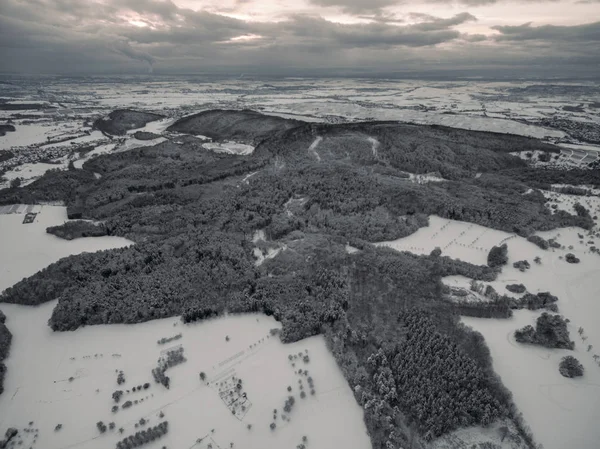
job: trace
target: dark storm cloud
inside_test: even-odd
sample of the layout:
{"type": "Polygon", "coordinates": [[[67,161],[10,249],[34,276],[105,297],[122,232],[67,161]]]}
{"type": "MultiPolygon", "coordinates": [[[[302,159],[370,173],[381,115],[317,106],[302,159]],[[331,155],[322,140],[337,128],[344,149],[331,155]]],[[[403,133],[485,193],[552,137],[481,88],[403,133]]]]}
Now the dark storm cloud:
{"type": "Polygon", "coordinates": [[[140,14],[150,14],[155,15],[164,19],[174,19],[180,8],[170,0],[113,0],[113,5],[116,7],[127,8],[140,14]]]}
{"type": "Polygon", "coordinates": [[[412,18],[421,19],[424,20],[413,27],[423,31],[436,31],[463,24],[464,23],[473,21],[477,21],[477,18],[468,12],[462,12],[450,18],[445,19],[439,18],[425,14],[414,13],[410,14],[412,18]]]}
{"type": "Polygon", "coordinates": [[[530,22],[519,26],[497,26],[491,27],[500,33],[499,40],[522,41],[535,40],[570,42],[600,41],[600,22],[586,24],[573,26],[563,26],[547,25],[534,27],[530,22]]]}
{"type": "Polygon", "coordinates": [[[398,18],[393,12],[376,10],[396,3],[392,1],[354,1],[314,0],[324,4],[352,9],[354,17],[371,19],[366,23],[337,23],[317,15],[289,14],[276,21],[247,21],[211,12],[186,9],[169,0],[105,0],[101,3],[77,0],[0,0],[0,59],[7,70],[38,72],[99,72],[145,70],[147,64],[161,71],[252,70],[262,73],[293,73],[297,70],[327,71],[342,67],[365,70],[421,69],[430,67],[507,66],[518,67],[532,63],[562,65],[575,63],[590,66],[598,62],[598,23],[570,27],[521,25],[493,27],[497,35],[469,34],[459,31],[478,19],[467,11],[443,18],[425,14],[412,14],[398,18]]]}
{"type": "MultiPolygon", "coordinates": [[[[429,3],[444,3],[442,4],[454,3],[470,7],[488,6],[500,3],[514,3],[516,0],[455,0],[454,2],[446,0],[425,0],[429,3]]],[[[519,0],[519,2],[528,3],[539,3],[558,2],[562,0],[519,0]]],[[[600,0],[590,0],[593,1],[600,1],[600,0]]]]}
{"type": "Polygon", "coordinates": [[[384,8],[402,3],[404,3],[400,0],[309,0],[315,5],[327,7],[337,7],[349,13],[372,13],[377,12],[384,8]]]}

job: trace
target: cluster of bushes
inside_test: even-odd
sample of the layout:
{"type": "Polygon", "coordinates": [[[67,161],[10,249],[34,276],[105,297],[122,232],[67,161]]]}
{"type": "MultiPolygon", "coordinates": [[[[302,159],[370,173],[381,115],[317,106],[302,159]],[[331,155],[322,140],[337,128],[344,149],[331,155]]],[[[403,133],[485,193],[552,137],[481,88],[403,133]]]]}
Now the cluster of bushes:
{"type": "Polygon", "coordinates": [[[547,292],[539,292],[536,294],[527,293],[520,298],[515,300],[511,300],[511,307],[517,309],[526,308],[529,310],[537,310],[543,308],[556,313],[558,309],[556,303],[559,298],[547,292]]]}
{"type": "Polygon", "coordinates": [[[116,449],[130,449],[142,446],[145,444],[153,442],[168,433],[168,421],[164,421],[153,427],[139,431],[132,435],[127,437],[117,443],[116,449]]]}
{"type": "Polygon", "coordinates": [[[181,346],[176,349],[167,351],[165,355],[161,357],[158,361],[158,366],[152,370],[152,374],[154,378],[155,382],[160,383],[168,389],[169,389],[170,385],[170,379],[165,373],[167,369],[185,362],[187,361],[183,354],[184,350],[181,346]]]}
{"type": "Polygon", "coordinates": [[[530,242],[536,245],[540,248],[544,250],[546,250],[550,247],[548,241],[539,236],[535,235],[531,235],[526,239],[530,242]]]}
{"type": "Polygon", "coordinates": [[[510,292],[520,294],[525,292],[527,290],[526,289],[525,285],[521,284],[508,284],[504,287],[510,292]]]}
{"type": "Polygon", "coordinates": [[[530,268],[530,265],[528,261],[526,260],[522,260],[513,263],[513,267],[519,269],[519,271],[524,272],[530,268]]]}
{"type": "MultiPolygon", "coordinates": [[[[520,298],[515,298],[505,295],[501,295],[490,285],[485,286],[482,282],[471,281],[471,290],[478,292],[490,300],[490,302],[473,306],[485,308],[486,303],[490,305],[491,310],[501,311],[503,308],[518,309],[526,308],[530,310],[536,310],[543,308],[556,312],[557,308],[556,303],[559,298],[547,292],[540,292],[535,294],[527,293],[520,298]]],[[[510,284],[505,287],[513,293],[522,293],[526,291],[524,284],[510,284]]],[[[507,317],[512,316],[512,313],[505,315],[501,313],[496,317],[507,317]]],[[[475,316],[494,317],[494,315],[473,315],[475,316]]]]}
{"type": "Polygon", "coordinates": [[[508,248],[506,244],[502,244],[501,246],[493,246],[488,254],[487,261],[488,266],[492,267],[500,267],[504,265],[508,262],[508,258],[507,254],[508,252],[508,248]]]}
{"type": "Polygon", "coordinates": [[[108,228],[103,224],[97,224],[92,222],[80,220],[74,220],[72,221],[68,221],[61,225],[49,227],[46,230],[47,233],[52,234],[60,238],[67,240],[71,240],[83,237],[98,237],[108,235],[108,228]]]}
{"type": "Polygon", "coordinates": [[[530,325],[518,330],[514,333],[516,341],[522,343],[538,344],[550,348],[574,349],[575,343],[570,340],[566,321],[559,315],[551,315],[545,312],[537,319],[535,329],[530,325]]]}
{"type": "Polygon", "coordinates": [[[113,392],[112,397],[115,402],[115,403],[119,403],[121,398],[123,394],[123,392],[122,390],[118,390],[113,392]]]}
{"type": "Polygon", "coordinates": [[[581,260],[574,255],[575,254],[569,253],[567,255],[566,253],[565,259],[568,263],[575,264],[579,263],[580,261],[581,260]]]}
{"type": "Polygon", "coordinates": [[[170,337],[164,337],[157,341],[157,344],[162,345],[178,340],[182,338],[182,334],[180,333],[170,337]]]}
{"type": "Polygon", "coordinates": [[[559,371],[561,375],[568,378],[579,377],[583,375],[584,371],[583,365],[573,356],[566,356],[561,359],[559,366],[559,371]]]}
{"type": "Polygon", "coordinates": [[[12,335],[8,329],[5,324],[6,317],[0,309],[0,395],[4,390],[3,384],[6,371],[6,366],[2,361],[8,356],[12,339],[12,335]]]}

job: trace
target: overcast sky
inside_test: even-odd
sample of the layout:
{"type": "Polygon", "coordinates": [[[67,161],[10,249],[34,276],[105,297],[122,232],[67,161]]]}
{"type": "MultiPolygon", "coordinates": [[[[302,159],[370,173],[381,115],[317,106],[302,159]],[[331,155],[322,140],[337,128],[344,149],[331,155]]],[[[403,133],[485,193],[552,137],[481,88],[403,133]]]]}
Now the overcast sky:
{"type": "Polygon", "coordinates": [[[336,75],[392,73],[453,73],[510,76],[544,75],[549,76],[588,76],[600,73],[600,0],[426,0],[422,1],[398,0],[0,0],[0,71],[31,73],[147,73],[151,67],[155,73],[201,73],[297,75],[336,75]]]}

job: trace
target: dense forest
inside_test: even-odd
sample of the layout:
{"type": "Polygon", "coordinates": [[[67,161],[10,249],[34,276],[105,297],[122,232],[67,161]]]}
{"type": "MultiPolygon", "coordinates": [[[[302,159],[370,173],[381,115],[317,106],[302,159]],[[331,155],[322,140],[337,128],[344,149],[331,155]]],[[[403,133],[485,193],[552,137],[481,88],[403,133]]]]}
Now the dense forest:
{"type": "MultiPolygon", "coordinates": [[[[462,426],[491,423],[495,418],[513,417],[528,440],[507,392],[491,369],[490,356],[481,336],[459,324],[458,309],[444,300],[443,276],[462,275],[480,281],[494,281],[500,267],[477,266],[442,256],[438,250],[425,257],[373,246],[370,242],[401,238],[427,225],[429,214],[475,223],[525,236],[562,226],[591,227],[591,217],[548,211],[543,194],[529,187],[555,180],[548,171],[541,179],[509,151],[558,151],[555,147],[535,140],[506,135],[384,122],[343,125],[304,124],[248,112],[208,111],[172,125],[179,132],[202,134],[225,140],[237,138],[256,145],[253,155],[237,156],[206,151],[194,135],[149,147],[100,156],[86,162],[82,170],[52,171],[28,186],[0,191],[0,204],[64,200],[71,217],[102,221],[107,234],[126,237],[137,243],[131,247],[66,257],[1,293],[0,301],[33,305],[59,298],[49,323],[55,331],[72,330],[84,325],[107,323],[131,323],[178,315],[188,322],[220,314],[259,311],[283,322],[282,341],[291,342],[320,333],[324,335],[365,413],[365,420],[375,449],[394,447],[422,447],[425,441],[462,426]],[[262,229],[270,243],[288,248],[259,266],[255,265],[253,234],[262,229]],[[417,184],[408,175],[434,173],[446,181],[417,184]],[[345,249],[347,243],[360,250],[350,255],[345,249]]],[[[77,237],[77,225],[66,225],[48,232],[77,237]]],[[[499,304],[499,313],[510,313],[508,304],[499,304]]]]}
{"type": "Polygon", "coordinates": [[[12,335],[8,329],[5,324],[6,317],[0,309],[0,395],[4,391],[3,384],[5,374],[6,370],[6,367],[3,361],[8,355],[12,338],[12,335]]]}
{"type": "Polygon", "coordinates": [[[83,237],[96,237],[108,235],[108,231],[105,225],[101,223],[97,223],[81,220],[71,220],[73,221],[68,221],[61,225],[46,228],[46,232],[66,240],[71,240],[83,237]]]}

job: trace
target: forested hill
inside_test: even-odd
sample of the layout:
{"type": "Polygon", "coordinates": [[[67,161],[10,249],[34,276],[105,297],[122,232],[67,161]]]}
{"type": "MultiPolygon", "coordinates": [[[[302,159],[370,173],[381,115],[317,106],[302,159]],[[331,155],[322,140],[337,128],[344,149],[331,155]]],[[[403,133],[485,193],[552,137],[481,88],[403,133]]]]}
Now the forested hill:
{"type": "Polygon", "coordinates": [[[300,126],[303,122],[295,120],[286,119],[275,116],[267,116],[254,111],[246,110],[239,111],[233,110],[209,110],[181,118],[168,128],[168,131],[179,132],[194,135],[202,135],[215,140],[234,140],[241,143],[257,144],[270,135],[300,126]]]}
{"type": "Polygon", "coordinates": [[[65,258],[3,292],[0,301],[33,305],[59,298],[49,324],[57,332],[99,323],[132,323],[181,314],[186,322],[229,312],[260,311],[274,316],[283,323],[282,340],[292,341],[323,332],[360,404],[375,448],[408,447],[410,428],[417,428],[421,437],[412,447],[425,447],[426,440],[463,426],[488,423],[499,417],[516,417],[509,395],[491,370],[490,356],[480,336],[460,326],[456,314],[442,298],[441,276],[458,274],[479,280],[494,280],[497,269],[475,266],[436,254],[420,256],[374,247],[368,243],[406,236],[427,225],[429,214],[472,222],[526,236],[535,231],[570,225],[591,227],[589,214],[549,213],[542,193],[529,188],[553,182],[556,177],[586,178],[586,184],[599,183],[594,173],[544,171],[543,181],[521,160],[507,153],[514,150],[558,151],[546,143],[515,136],[385,122],[338,125],[305,124],[245,111],[210,111],[182,119],[172,127],[179,134],[159,145],[99,156],[84,163],[83,170],[52,171],[24,188],[0,190],[0,204],[64,199],[72,216],[105,221],[106,233],[133,239],[136,246],[65,258]],[[206,151],[197,133],[220,140],[251,142],[257,149],[247,157],[206,151]],[[257,267],[252,236],[263,229],[267,238],[260,248],[284,247],[280,254],[257,267]],[[436,182],[415,183],[413,174],[433,173],[436,182]],[[417,375],[426,363],[445,368],[430,372],[427,378],[417,375]],[[351,255],[344,250],[347,242],[362,250],[351,255]]]}

